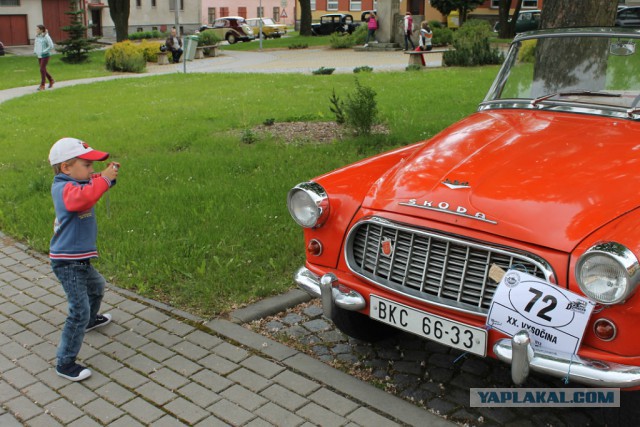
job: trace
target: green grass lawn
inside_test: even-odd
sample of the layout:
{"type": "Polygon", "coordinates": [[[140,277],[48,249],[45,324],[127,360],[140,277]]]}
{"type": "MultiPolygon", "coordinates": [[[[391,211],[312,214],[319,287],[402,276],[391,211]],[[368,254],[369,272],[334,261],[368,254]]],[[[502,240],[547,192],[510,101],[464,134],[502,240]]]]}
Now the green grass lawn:
{"type": "Polygon", "coordinates": [[[122,166],[117,185],[97,204],[100,257],[97,268],[114,284],[198,314],[212,316],[236,306],[292,288],[292,272],[304,262],[302,231],[289,217],[286,206],[286,193],[293,185],[382,150],[428,138],[451,123],[474,111],[493,79],[498,67],[467,69],[443,69],[424,72],[372,73],[357,76],[361,84],[375,88],[381,117],[392,132],[388,135],[351,139],[324,145],[304,143],[286,144],[264,135],[254,144],[241,143],[241,133],[273,117],[278,122],[301,118],[322,121],[333,120],[329,100],[334,87],[338,94],[354,91],[354,75],[313,76],[309,75],[176,74],[75,86],[22,97],[0,104],[0,117],[12,126],[0,126],[0,229],[46,254],[55,217],[49,192],[53,174],[47,160],[50,145],[63,136],[81,137],[96,149],[108,151],[122,166]]]}
{"type": "MultiPolygon", "coordinates": [[[[0,58],[0,90],[17,87],[33,85],[35,89],[40,84],[40,77],[38,61],[35,55],[31,56],[26,56],[9,55],[0,58]]],[[[113,73],[105,69],[104,50],[90,52],[89,56],[90,60],[86,63],[75,65],[64,64],[61,59],[62,55],[53,55],[50,60],[48,66],[48,71],[56,81],[74,80],[95,77],[105,76],[113,74],[113,73]]]]}

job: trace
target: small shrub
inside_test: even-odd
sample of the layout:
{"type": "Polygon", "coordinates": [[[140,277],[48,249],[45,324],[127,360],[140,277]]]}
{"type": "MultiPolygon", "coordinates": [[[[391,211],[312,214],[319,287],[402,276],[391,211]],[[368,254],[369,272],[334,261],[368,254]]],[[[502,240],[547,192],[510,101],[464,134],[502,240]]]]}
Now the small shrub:
{"type": "Polygon", "coordinates": [[[336,117],[336,124],[345,124],[345,116],[343,108],[344,104],[335,93],[335,87],[330,98],[331,108],[330,106],[330,111],[334,113],[336,117]]]}
{"type": "Polygon", "coordinates": [[[263,125],[267,126],[271,126],[275,123],[275,119],[273,118],[267,118],[269,119],[265,119],[265,122],[264,120],[263,125]]]}
{"type": "Polygon", "coordinates": [[[329,40],[331,47],[335,49],[344,49],[353,47],[356,44],[352,36],[347,33],[340,33],[336,32],[331,34],[329,40]]]}
{"type": "Polygon", "coordinates": [[[354,68],[353,72],[355,73],[368,72],[372,72],[373,70],[373,68],[369,66],[362,66],[354,68]]]}
{"type": "Polygon", "coordinates": [[[522,45],[518,53],[518,59],[520,62],[533,63],[535,59],[535,49],[537,44],[537,40],[526,40],[522,42],[522,45]]]}
{"type": "Polygon", "coordinates": [[[198,46],[206,46],[215,45],[222,40],[220,38],[213,30],[206,30],[198,33],[198,46]]]}
{"type": "Polygon", "coordinates": [[[293,43],[288,46],[289,49],[304,49],[308,48],[308,44],[306,43],[293,43]]]}
{"type": "Polygon", "coordinates": [[[351,37],[354,43],[354,45],[361,45],[365,43],[366,37],[368,33],[368,29],[366,24],[360,24],[356,29],[351,35],[351,37]]]}
{"type": "Polygon", "coordinates": [[[105,55],[105,65],[108,70],[113,71],[134,72],[139,73],[144,71],[146,67],[146,63],[143,50],[137,45],[128,40],[122,42],[116,43],[106,50],[105,55]]]}
{"type": "Polygon", "coordinates": [[[447,28],[432,28],[433,35],[432,42],[433,46],[447,46],[453,44],[454,33],[451,29],[447,28]]]}
{"type": "Polygon", "coordinates": [[[245,129],[242,134],[241,137],[241,141],[246,144],[252,144],[256,142],[257,142],[257,136],[255,132],[254,132],[250,129],[245,129]]]}
{"type": "Polygon", "coordinates": [[[163,39],[168,37],[168,33],[163,32],[156,30],[146,31],[132,33],[128,34],[128,39],[131,40],[154,39],[163,39]]]}
{"type": "Polygon", "coordinates": [[[371,87],[362,86],[356,77],[355,81],[356,87],[354,92],[348,95],[344,104],[345,124],[354,130],[357,135],[369,135],[373,126],[376,122],[378,113],[376,97],[376,93],[371,87]]]}
{"type": "Polygon", "coordinates": [[[159,49],[163,42],[142,40],[138,45],[138,48],[142,50],[146,62],[157,62],[157,57],[159,49]]]}
{"type": "Polygon", "coordinates": [[[433,29],[431,30],[438,28],[446,28],[444,24],[440,21],[436,20],[432,20],[430,21],[429,22],[429,26],[433,29]]]}
{"type": "Polygon", "coordinates": [[[458,30],[454,36],[453,45],[455,50],[444,52],[443,57],[443,64],[447,66],[473,66],[491,64],[500,64],[504,59],[504,55],[495,48],[490,47],[489,39],[492,34],[491,28],[488,22],[480,20],[469,20],[458,30]]]}
{"type": "Polygon", "coordinates": [[[416,64],[410,64],[412,65],[408,65],[405,69],[407,71],[421,71],[422,69],[422,67],[420,65],[416,64]]]}
{"type": "Polygon", "coordinates": [[[332,74],[335,70],[335,68],[331,68],[321,67],[319,69],[311,71],[315,75],[328,75],[332,74]]]}

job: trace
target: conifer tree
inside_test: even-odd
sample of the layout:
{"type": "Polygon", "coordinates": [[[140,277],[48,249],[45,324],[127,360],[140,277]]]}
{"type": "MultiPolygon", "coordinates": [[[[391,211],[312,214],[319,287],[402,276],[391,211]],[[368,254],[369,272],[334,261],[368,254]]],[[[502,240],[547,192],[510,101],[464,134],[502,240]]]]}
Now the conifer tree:
{"type": "Polygon", "coordinates": [[[60,47],[57,49],[63,56],[62,61],[69,63],[78,63],[85,62],[88,58],[88,52],[96,48],[94,44],[99,37],[86,38],[86,32],[87,28],[83,23],[83,10],[81,9],[79,0],[70,0],[70,10],[64,13],[70,16],[70,25],[62,27],[62,30],[68,34],[69,38],[58,43],[60,47]]]}

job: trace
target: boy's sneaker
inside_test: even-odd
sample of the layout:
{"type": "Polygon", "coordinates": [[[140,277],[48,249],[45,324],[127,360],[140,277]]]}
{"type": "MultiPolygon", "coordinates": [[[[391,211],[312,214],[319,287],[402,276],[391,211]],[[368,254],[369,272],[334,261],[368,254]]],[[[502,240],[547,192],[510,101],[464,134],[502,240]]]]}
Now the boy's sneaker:
{"type": "Polygon", "coordinates": [[[74,362],[73,363],[63,366],[58,365],[56,368],[56,373],[60,376],[67,379],[75,382],[83,380],[91,376],[92,372],[89,369],[74,362]]]}
{"type": "Polygon", "coordinates": [[[94,322],[91,326],[87,326],[85,332],[88,332],[92,330],[106,325],[111,322],[112,317],[111,314],[106,313],[108,314],[101,315],[103,314],[98,314],[94,322]]]}

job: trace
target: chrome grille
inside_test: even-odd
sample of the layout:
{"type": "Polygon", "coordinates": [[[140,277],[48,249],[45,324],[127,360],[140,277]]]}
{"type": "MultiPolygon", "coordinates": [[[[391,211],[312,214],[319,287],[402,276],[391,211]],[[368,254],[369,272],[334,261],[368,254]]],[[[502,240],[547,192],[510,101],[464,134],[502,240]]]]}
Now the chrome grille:
{"type": "Polygon", "coordinates": [[[515,268],[543,279],[549,279],[554,273],[545,261],[534,255],[517,252],[509,249],[494,247],[456,237],[437,234],[426,230],[414,229],[377,218],[371,218],[356,225],[349,234],[346,249],[346,256],[349,267],[353,272],[378,284],[412,296],[464,311],[486,314],[490,305],[498,283],[489,277],[489,270],[493,264],[505,270],[515,268]],[[382,242],[389,238],[394,248],[389,257],[382,253],[382,242]]]}

